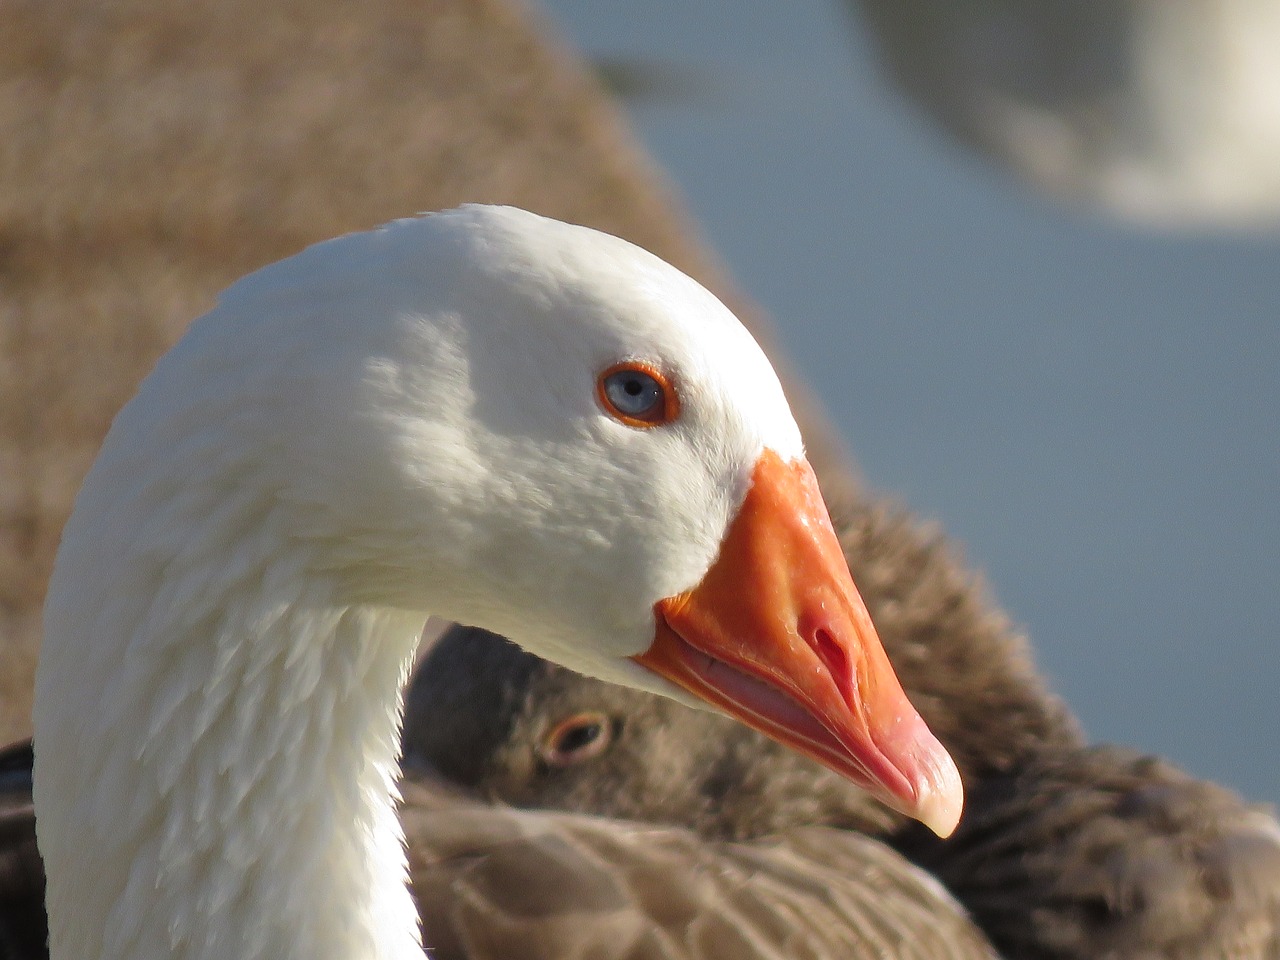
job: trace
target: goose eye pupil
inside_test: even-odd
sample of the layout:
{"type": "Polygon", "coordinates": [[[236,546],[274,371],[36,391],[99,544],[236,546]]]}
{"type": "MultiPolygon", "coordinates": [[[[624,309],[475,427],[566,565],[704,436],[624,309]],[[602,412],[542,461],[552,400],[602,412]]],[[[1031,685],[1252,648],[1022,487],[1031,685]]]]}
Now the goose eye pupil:
{"type": "Polygon", "coordinates": [[[601,726],[597,723],[590,723],[581,725],[570,729],[563,735],[558,745],[558,749],[564,753],[572,753],[595,741],[601,733],[601,726]]]}
{"type": "Polygon", "coordinates": [[[632,370],[624,370],[612,374],[605,379],[605,391],[611,403],[625,414],[638,417],[652,414],[659,409],[663,401],[663,391],[661,385],[652,377],[640,371],[632,370]]]}

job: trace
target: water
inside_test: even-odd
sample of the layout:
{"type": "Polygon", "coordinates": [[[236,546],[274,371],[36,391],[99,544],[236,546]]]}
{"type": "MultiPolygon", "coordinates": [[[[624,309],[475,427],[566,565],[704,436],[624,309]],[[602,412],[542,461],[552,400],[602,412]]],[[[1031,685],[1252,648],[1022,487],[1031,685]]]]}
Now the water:
{"type": "Polygon", "coordinates": [[[546,6],[557,27],[590,55],[670,63],[679,81],[628,101],[635,128],[668,172],[744,289],[773,314],[788,352],[822,396],[871,482],[942,522],[1036,645],[1039,661],[1095,739],[1126,743],[1170,757],[1195,773],[1233,785],[1255,800],[1280,800],[1276,683],[1280,658],[1280,233],[1161,235],[1041,198],[949,140],[886,85],[850,14],[832,0],[723,2],[552,0],[546,6]]]}

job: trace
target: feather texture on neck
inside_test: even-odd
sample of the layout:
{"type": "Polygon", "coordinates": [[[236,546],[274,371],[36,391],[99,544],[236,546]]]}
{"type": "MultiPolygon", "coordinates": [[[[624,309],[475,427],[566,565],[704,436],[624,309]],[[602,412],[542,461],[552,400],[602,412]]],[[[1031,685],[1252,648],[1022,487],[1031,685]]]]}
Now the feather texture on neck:
{"type": "MultiPolygon", "coordinates": [[[[50,904],[63,899],[66,922],[53,927],[52,957],[217,958],[420,958],[416,912],[404,882],[404,852],[394,806],[401,688],[416,645],[423,615],[341,603],[330,579],[314,572],[315,546],[284,539],[272,509],[246,485],[211,512],[188,514],[182,541],[136,529],[126,545],[109,535],[129,506],[120,502],[69,530],[61,561],[67,577],[84,563],[99,570],[94,593],[56,593],[47,621],[63,638],[81,639],[54,652],[77,651],[81,662],[63,665],[58,699],[87,704],[86,712],[56,711],[40,719],[40,741],[70,760],[43,771],[37,789],[75,802],[42,803],[39,823],[43,853],[50,862],[50,904]],[[76,831],[63,830],[65,817],[77,821],[76,831]]],[[[204,506],[190,488],[184,495],[189,509],[204,506]]]]}

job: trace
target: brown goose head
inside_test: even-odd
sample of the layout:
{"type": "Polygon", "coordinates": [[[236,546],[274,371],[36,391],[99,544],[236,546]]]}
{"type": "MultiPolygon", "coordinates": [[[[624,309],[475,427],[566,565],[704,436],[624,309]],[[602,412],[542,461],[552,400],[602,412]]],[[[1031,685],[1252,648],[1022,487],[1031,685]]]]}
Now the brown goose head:
{"type": "Polygon", "coordinates": [[[799,824],[830,823],[878,833],[905,820],[844,778],[719,714],[689,708],[665,698],[593,680],[538,659],[496,635],[476,628],[456,627],[445,634],[424,661],[409,695],[405,732],[406,768],[431,770],[494,801],[525,807],[543,807],[692,827],[704,835],[739,839],[769,833],[799,824]]]}

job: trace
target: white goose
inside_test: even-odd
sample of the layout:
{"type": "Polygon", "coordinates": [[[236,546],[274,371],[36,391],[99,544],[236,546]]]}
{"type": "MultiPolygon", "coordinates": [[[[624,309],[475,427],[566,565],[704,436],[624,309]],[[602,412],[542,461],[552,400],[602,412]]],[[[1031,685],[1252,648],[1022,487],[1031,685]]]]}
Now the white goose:
{"type": "Polygon", "coordinates": [[[67,524],[49,593],[34,712],[37,834],[46,865],[52,960],[422,958],[394,801],[401,688],[427,612],[501,631],[532,651],[590,675],[688,700],[700,697],[816,757],[945,834],[956,824],[962,795],[955,767],[902,695],[848,574],[778,381],[758,346],[718,300],[673,268],[621,240],[512,209],[470,206],[323,243],[239,281],[160,363],[113,425],[67,524]]]}

